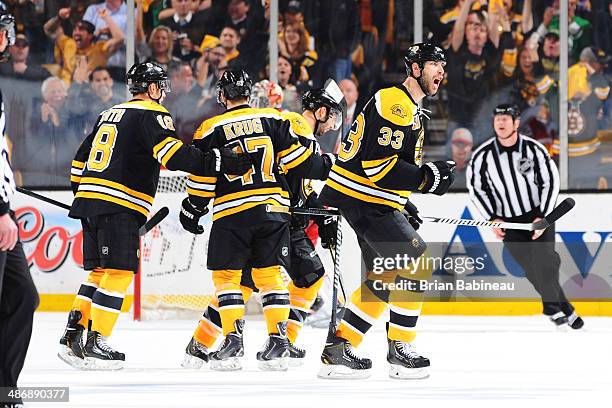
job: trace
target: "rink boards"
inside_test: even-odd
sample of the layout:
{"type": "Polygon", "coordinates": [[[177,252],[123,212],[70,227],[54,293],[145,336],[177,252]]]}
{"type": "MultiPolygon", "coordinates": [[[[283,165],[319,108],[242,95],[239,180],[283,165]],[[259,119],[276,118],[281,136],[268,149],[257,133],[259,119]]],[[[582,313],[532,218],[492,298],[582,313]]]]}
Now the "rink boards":
{"type": "MultiPolygon", "coordinates": [[[[68,218],[66,211],[17,193],[12,203],[20,222],[20,232],[33,277],[41,296],[40,311],[67,311],[78,287],[86,275],[82,268],[82,235],[79,222],[68,218]]],[[[612,303],[607,295],[612,284],[610,256],[612,237],[612,194],[571,194],[576,201],[575,209],[557,224],[557,251],[565,253],[562,276],[581,278],[578,287],[590,285],[602,290],[577,306],[584,315],[612,316],[612,303]]],[[[142,268],[147,277],[143,281],[143,291],[150,293],[174,291],[178,294],[199,295],[213,293],[209,270],[205,268],[207,241],[207,234],[195,238],[181,229],[177,218],[182,194],[162,194],[156,198],[156,207],[165,205],[170,207],[171,213],[160,230],[149,234],[142,240],[142,268]]],[[[424,307],[424,312],[433,314],[500,315],[520,315],[540,313],[541,307],[535,299],[535,292],[519,301],[505,301],[501,298],[486,302],[455,302],[429,301],[424,307]]],[[[421,215],[481,219],[466,193],[456,193],[441,197],[430,195],[414,195],[411,199],[419,207],[421,215]]],[[[419,231],[426,242],[446,243],[467,240],[496,241],[489,229],[449,225],[425,224],[419,231]]],[[[360,279],[359,249],[353,233],[345,224],[343,229],[342,266],[345,285],[349,291],[357,287],[360,279]]],[[[514,273],[506,258],[491,253],[491,266],[501,278],[514,273]]],[[[69,192],[42,192],[47,196],[69,204],[73,195],[69,192]]],[[[573,299],[571,279],[566,283],[562,277],[562,285],[573,299]]],[[[320,252],[329,270],[331,266],[328,254],[320,252]]],[[[123,310],[131,308],[132,297],[128,296],[123,310]]],[[[207,218],[204,222],[208,233],[211,220],[207,218]]],[[[530,286],[524,278],[522,283],[527,290],[530,286]]]]}

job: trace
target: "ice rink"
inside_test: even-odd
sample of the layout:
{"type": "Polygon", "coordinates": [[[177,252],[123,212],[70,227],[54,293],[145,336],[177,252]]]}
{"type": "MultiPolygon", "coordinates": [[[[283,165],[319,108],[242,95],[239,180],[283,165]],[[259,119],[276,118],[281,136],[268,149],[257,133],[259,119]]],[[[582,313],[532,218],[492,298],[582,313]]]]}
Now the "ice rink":
{"type": "Polygon", "coordinates": [[[423,316],[419,321],[418,349],[433,362],[429,379],[406,381],[393,380],[387,377],[386,344],[383,324],[376,325],[357,352],[374,360],[373,376],[366,380],[322,380],[315,378],[326,330],[305,327],[298,342],[308,349],[306,365],[283,372],[262,372],[257,369],[255,355],[265,340],[263,320],[249,319],[245,331],[246,367],[242,372],[223,373],[207,370],[183,370],[179,364],[194,327],[195,321],[132,322],[128,315],[122,315],[109,344],[126,354],[126,369],[116,372],[85,372],[72,369],[56,357],[57,345],[65,324],[66,313],[37,313],[29,354],[20,381],[21,386],[70,386],[70,403],[27,403],[26,407],[291,407],[359,407],[485,406],[489,407],[568,406],[594,407],[609,406],[612,395],[612,318],[586,318],[585,330],[559,332],[541,316],[519,317],[493,317],[423,316]]]}

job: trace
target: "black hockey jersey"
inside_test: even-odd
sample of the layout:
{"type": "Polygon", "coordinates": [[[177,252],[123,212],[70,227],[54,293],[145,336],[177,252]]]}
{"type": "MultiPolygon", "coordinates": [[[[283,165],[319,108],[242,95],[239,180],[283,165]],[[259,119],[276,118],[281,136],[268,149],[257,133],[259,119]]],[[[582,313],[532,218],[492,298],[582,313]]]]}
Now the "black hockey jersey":
{"type": "Polygon", "coordinates": [[[366,205],[384,208],[403,209],[411,191],[417,190],[422,180],[421,172],[419,168],[422,162],[422,149],[424,137],[418,106],[403,85],[399,85],[378,91],[367,103],[352,124],[350,132],[343,140],[339,155],[320,196],[324,204],[340,208],[347,208],[366,205]]]}
{"type": "Polygon", "coordinates": [[[203,177],[190,175],[187,187],[191,203],[203,209],[213,197],[213,221],[222,222],[232,228],[268,220],[289,221],[285,214],[267,213],[265,204],[290,206],[290,189],[284,175],[288,172],[294,172],[297,177],[308,177],[314,179],[324,179],[329,174],[330,162],[300,143],[291,121],[274,109],[263,109],[251,108],[247,105],[240,105],[202,123],[194,135],[194,145],[203,150],[224,146],[231,147],[236,151],[249,153],[254,163],[253,167],[242,176],[226,175],[215,177],[203,177]]]}
{"type": "Polygon", "coordinates": [[[104,214],[131,211],[139,215],[143,224],[151,209],[159,178],[160,164],[171,170],[180,170],[201,175],[214,175],[214,158],[206,162],[204,152],[191,146],[186,146],[179,140],[175,138],[175,130],[171,115],[163,106],[151,101],[133,100],[112,107],[101,113],[90,135],[83,141],[76,154],[72,163],[71,180],[75,198],[69,215],[74,218],[85,218],[104,214]]]}

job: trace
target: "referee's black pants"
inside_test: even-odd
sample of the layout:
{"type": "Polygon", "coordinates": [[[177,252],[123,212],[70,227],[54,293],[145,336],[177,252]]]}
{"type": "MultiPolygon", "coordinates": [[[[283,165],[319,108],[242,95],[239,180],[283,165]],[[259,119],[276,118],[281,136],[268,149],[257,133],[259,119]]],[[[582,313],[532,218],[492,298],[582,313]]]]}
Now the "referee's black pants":
{"type": "MultiPolygon", "coordinates": [[[[559,282],[559,271],[561,262],[559,254],[555,250],[555,230],[553,225],[545,230],[543,234],[536,240],[532,240],[533,231],[505,230],[504,244],[513,257],[523,269],[527,278],[542,298],[544,315],[552,316],[560,311],[568,316],[575,310],[567,299],[559,282]]],[[[530,222],[522,220],[517,222],[530,222]]]]}
{"type": "Polygon", "coordinates": [[[39,297],[30,273],[28,263],[21,242],[18,241],[14,248],[9,251],[0,251],[0,387],[16,387],[19,375],[23,367],[32,332],[33,314],[39,303],[39,297]]]}

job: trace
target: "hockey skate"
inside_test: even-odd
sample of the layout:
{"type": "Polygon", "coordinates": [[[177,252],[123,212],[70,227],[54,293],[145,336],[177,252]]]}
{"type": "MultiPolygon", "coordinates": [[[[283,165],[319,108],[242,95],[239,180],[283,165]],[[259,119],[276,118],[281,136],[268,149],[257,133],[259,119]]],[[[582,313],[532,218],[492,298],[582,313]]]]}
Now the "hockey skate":
{"type": "Polygon", "coordinates": [[[67,325],[64,333],[60,340],[60,348],[57,355],[64,362],[75,368],[82,369],[86,369],[86,362],[84,353],[83,338],[84,327],[77,323],[81,320],[82,316],[81,312],[77,310],[72,310],[69,314],[67,325]]]}
{"type": "Polygon", "coordinates": [[[319,371],[318,377],[328,379],[363,379],[367,378],[371,375],[372,361],[366,358],[362,358],[355,355],[353,348],[347,340],[333,335],[329,335],[321,357],[323,365],[319,371]]]}
{"type": "Polygon", "coordinates": [[[550,320],[559,328],[563,326],[564,324],[568,323],[568,319],[566,315],[562,312],[560,311],[551,316],[549,316],[550,320]]]}
{"type": "Polygon", "coordinates": [[[395,379],[423,379],[429,376],[427,369],[430,365],[429,359],[424,357],[419,354],[411,343],[407,343],[395,340],[388,340],[388,348],[387,361],[390,363],[389,376],[395,379]]]}
{"type": "Polygon", "coordinates": [[[236,371],[242,369],[241,359],[244,355],[243,338],[244,320],[240,319],[234,322],[235,331],[228,334],[225,338],[223,343],[218,350],[210,354],[210,369],[218,371],[236,371]]]}
{"type": "Polygon", "coordinates": [[[289,367],[297,367],[303,365],[305,359],[306,351],[303,349],[294,345],[294,344],[290,342],[288,343],[289,357],[289,367]]]}
{"type": "Polygon", "coordinates": [[[85,347],[85,352],[86,368],[90,370],[121,370],[124,366],[125,358],[125,354],[117,351],[112,348],[106,343],[106,339],[99,332],[93,331],[87,332],[87,341],[85,347]]]}
{"type": "Polygon", "coordinates": [[[184,358],[181,364],[182,367],[188,369],[200,369],[203,365],[209,361],[209,353],[207,347],[200,343],[193,337],[192,338],[186,348],[186,353],[184,358]]]}
{"type": "Polygon", "coordinates": [[[576,330],[580,329],[584,326],[584,322],[583,319],[574,312],[571,315],[567,316],[567,323],[572,329],[576,330]]]}
{"type": "Polygon", "coordinates": [[[259,362],[259,369],[266,371],[285,371],[288,369],[290,352],[289,349],[289,342],[287,338],[287,322],[279,322],[277,326],[279,333],[277,334],[270,334],[264,345],[264,349],[257,353],[256,357],[259,362]]]}

